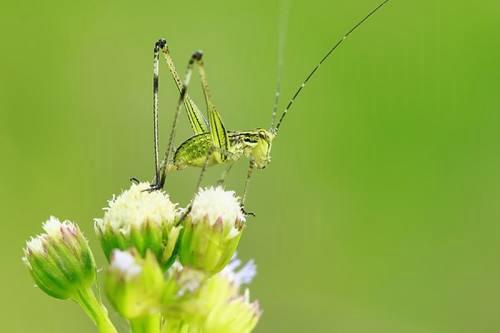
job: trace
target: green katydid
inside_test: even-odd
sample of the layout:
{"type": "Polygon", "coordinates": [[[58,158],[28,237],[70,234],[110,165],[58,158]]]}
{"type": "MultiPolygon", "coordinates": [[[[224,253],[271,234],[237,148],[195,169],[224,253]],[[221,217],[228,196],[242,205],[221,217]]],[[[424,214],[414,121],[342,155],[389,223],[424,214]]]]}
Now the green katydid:
{"type": "Polygon", "coordinates": [[[248,183],[254,168],[263,169],[268,165],[271,159],[270,155],[273,141],[277,135],[283,120],[303,88],[320,67],[342,43],[346,38],[390,0],[385,0],[357,23],[333,45],[308,75],[293,95],[276,123],[276,110],[279,94],[279,79],[278,83],[270,130],[260,128],[248,131],[227,131],[220,116],[213,103],[208,85],[201,52],[195,51],[189,61],[184,81],[182,81],[175,67],[165,40],[161,39],[156,42],[154,49],[153,108],[155,155],[155,181],[151,186],[151,191],[164,188],[166,173],[190,167],[201,167],[203,172],[207,166],[226,163],[230,164],[246,156],[249,160],[249,167],[241,204],[244,204],[248,183]],[[158,141],[158,73],[160,52],[163,54],[180,94],[167,147],[163,161],[159,164],[158,141]],[[193,66],[197,65],[207,108],[208,122],[187,92],[193,66]],[[182,105],[185,107],[194,135],[183,142],[174,152],[173,146],[178,118],[182,105]]]}

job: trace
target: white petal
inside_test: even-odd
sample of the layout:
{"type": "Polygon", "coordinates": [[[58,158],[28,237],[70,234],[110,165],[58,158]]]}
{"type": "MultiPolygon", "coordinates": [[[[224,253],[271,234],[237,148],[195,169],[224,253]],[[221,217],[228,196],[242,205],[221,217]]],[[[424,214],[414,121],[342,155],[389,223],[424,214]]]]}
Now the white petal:
{"type": "Polygon", "coordinates": [[[112,255],[112,258],[110,266],[111,269],[115,269],[121,272],[128,277],[132,277],[140,273],[142,269],[137,263],[134,257],[127,251],[115,250],[112,255]]]}
{"type": "Polygon", "coordinates": [[[226,191],[220,186],[217,187],[201,188],[193,200],[192,208],[190,213],[194,222],[198,221],[206,217],[211,225],[215,224],[218,218],[222,218],[225,223],[230,223],[234,224],[236,220],[245,221],[245,217],[241,210],[241,206],[239,200],[236,196],[234,191],[226,191]]]}
{"type": "Polygon", "coordinates": [[[104,209],[105,214],[102,222],[97,222],[99,227],[109,226],[117,231],[128,232],[132,225],[139,226],[147,222],[160,225],[166,222],[173,222],[177,214],[176,205],[171,202],[168,195],[161,191],[145,191],[151,186],[147,183],[141,183],[139,184],[132,184],[130,188],[108,202],[108,207],[104,209]]]}
{"type": "Polygon", "coordinates": [[[56,217],[52,216],[50,216],[48,220],[43,224],[43,228],[46,233],[51,237],[59,237],[61,234],[61,229],[62,223],[56,217]]]}
{"type": "Polygon", "coordinates": [[[45,251],[43,243],[43,236],[39,235],[41,236],[39,236],[32,238],[27,242],[26,247],[30,252],[37,254],[43,254],[45,251]]]}

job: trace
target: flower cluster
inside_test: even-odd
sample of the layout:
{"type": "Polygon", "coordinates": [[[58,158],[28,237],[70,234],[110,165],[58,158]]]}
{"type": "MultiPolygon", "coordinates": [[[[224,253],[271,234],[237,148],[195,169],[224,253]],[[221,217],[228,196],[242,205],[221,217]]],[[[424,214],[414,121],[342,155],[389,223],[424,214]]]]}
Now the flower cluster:
{"type": "MultiPolygon", "coordinates": [[[[251,332],[259,320],[261,312],[258,302],[250,300],[248,289],[243,289],[255,276],[255,265],[252,260],[242,266],[235,253],[245,226],[245,216],[234,192],[225,190],[221,187],[200,189],[190,204],[185,208],[180,208],[170,200],[169,196],[161,191],[149,191],[149,183],[135,184],[118,196],[109,201],[103,217],[95,220],[94,227],[109,266],[106,270],[103,282],[107,298],[118,314],[128,321],[133,333],[174,333],[178,332],[211,333],[251,332]]],[[[118,333],[108,316],[107,309],[95,296],[93,290],[96,280],[96,265],[87,241],[76,224],[51,217],[43,226],[44,233],[28,241],[24,250],[24,259],[38,287],[51,296],[61,299],[70,299],[79,304],[92,319],[101,333],[118,333]]]]}

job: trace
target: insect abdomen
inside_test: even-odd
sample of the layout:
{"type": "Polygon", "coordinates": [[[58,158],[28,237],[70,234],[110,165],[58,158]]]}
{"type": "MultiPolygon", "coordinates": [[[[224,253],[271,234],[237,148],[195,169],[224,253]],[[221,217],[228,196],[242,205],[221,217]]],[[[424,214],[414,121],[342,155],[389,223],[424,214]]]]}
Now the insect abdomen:
{"type": "MultiPolygon", "coordinates": [[[[177,170],[183,169],[189,166],[202,167],[205,163],[209,150],[211,146],[211,138],[209,133],[201,133],[203,134],[196,135],[183,142],[176,151],[174,157],[173,164],[177,170]]],[[[214,164],[209,156],[209,165],[214,164]]]]}

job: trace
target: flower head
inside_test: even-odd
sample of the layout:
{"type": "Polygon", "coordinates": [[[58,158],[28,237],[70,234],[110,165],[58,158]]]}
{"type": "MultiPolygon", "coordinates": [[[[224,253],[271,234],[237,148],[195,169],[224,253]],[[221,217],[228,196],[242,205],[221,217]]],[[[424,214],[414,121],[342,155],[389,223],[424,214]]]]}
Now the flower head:
{"type": "Polygon", "coordinates": [[[219,297],[215,298],[207,317],[203,322],[202,328],[204,333],[227,333],[236,332],[247,333],[251,332],[256,325],[262,313],[260,306],[257,301],[250,302],[250,293],[248,288],[240,294],[240,287],[251,282],[256,274],[256,265],[252,259],[240,268],[242,262],[235,255],[229,264],[218,274],[213,277],[208,284],[207,282],[205,298],[210,299],[210,294],[226,295],[222,298],[219,297]]]}
{"type": "Polygon", "coordinates": [[[180,231],[180,227],[175,226],[177,214],[176,205],[171,202],[168,195],[160,191],[147,191],[150,187],[148,183],[131,184],[131,188],[125,191],[117,197],[110,200],[103,218],[95,220],[95,230],[101,241],[101,245],[108,259],[114,249],[127,250],[133,247],[143,258],[149,250],[154,254],[162,266],[166,268],[173,262],[175,245],[180,231]]]}
{"type": "Polygon", "coordinates": [[[164,283],[163,273],[154,256],[148,251],[144,259],[135,251],[129,251],[113,250],[111,257],[111,262],[108,270],[105,276],[105,290],[108,298],[117,311],[126,319],[134,319],[152,313],[159,312],[161,298],[165,284],[164,283]]]}
{"type": "Polygon", "coordinates": [[[69,221],[60,222],[56,217],[50,217],[43,226],[45,232],[27,241],[24,251],[24,255],[23,260],[28,267],[38,287],[51,296],[62,299],[74,297],[79,291],[88,288],[93,284],[96,274],[96,270],[94,258],[86,240],[76,224],[69,221]]]}
{"type": "Polygon", "coordinates": [[[168,324],[174,325],[179,322],[188,323],[192,329],[197,328],[200,332],[213,333],[250,332],[255,326],[261,314],[260,305],[255,301],[250,301],[248,288],[241,294],[240,287],[244,284],[250,283],[256,272],[254,262],[250,261],[238,269],[241,264],[240,260],[234,258],[224,270],[210,277],[197,270],[179,265],[174,265],[168,270],[167,285],[168,297],[163,302],[165,316],[168,324]]]}
{"type": "Polygon", "coordinates": [[[226,191],[220,186],[217,187],[203,188],[199,190],[193,202],[190,214],[194,222],[205,219],[211,225],[222,222],[227,224],[227,228],[231,230],[231,234],[236,234],[241,228],[237,221],[241,223],[245,221],[245,217],[241,209],[241,205],[234,191],[226,191]]]}
{"type": "Polygon", "coordinates": [[[190,210],[184,222],[184,229],[180,240],[179,253],[180,260],[183,265],[204,271],[210,274],[218,273],[229,261],[233,255],[239,242],[245,223],[245,217],[243,213],[238,199],[233,191],[225,191],[221,186],[201,189],[195,197],[190,210]]]}

